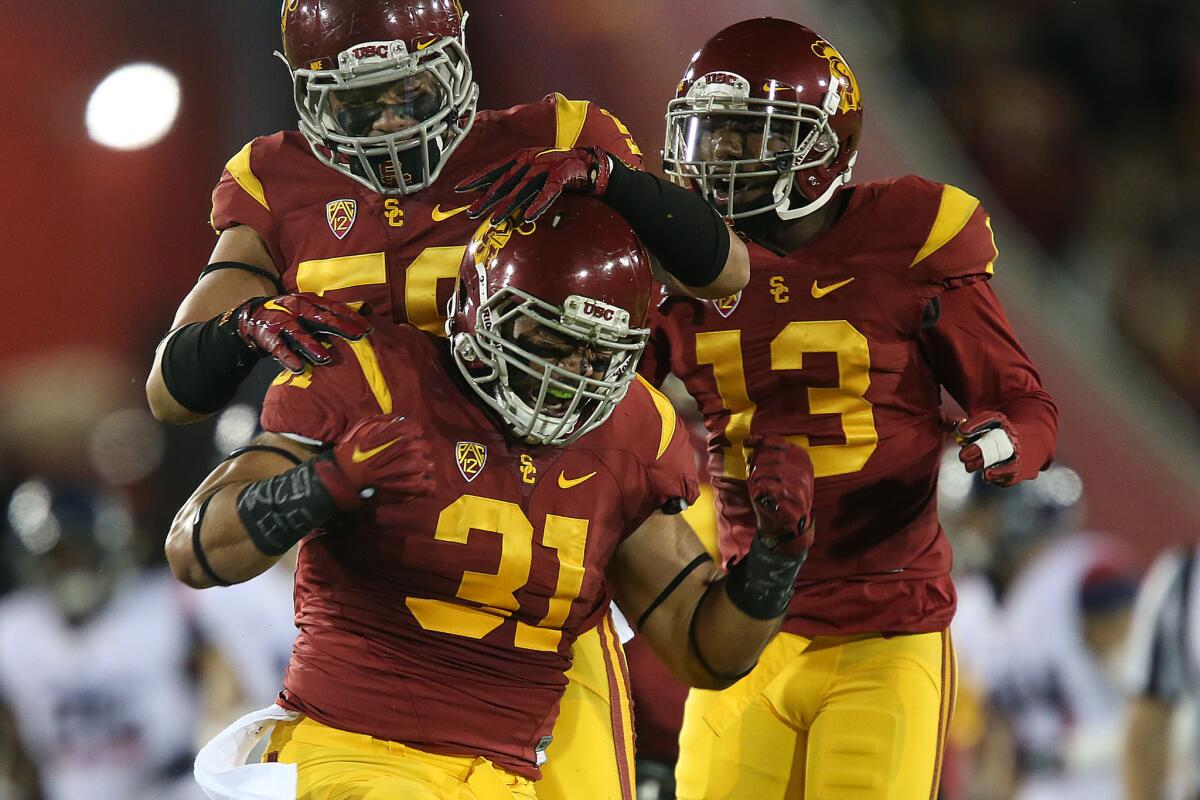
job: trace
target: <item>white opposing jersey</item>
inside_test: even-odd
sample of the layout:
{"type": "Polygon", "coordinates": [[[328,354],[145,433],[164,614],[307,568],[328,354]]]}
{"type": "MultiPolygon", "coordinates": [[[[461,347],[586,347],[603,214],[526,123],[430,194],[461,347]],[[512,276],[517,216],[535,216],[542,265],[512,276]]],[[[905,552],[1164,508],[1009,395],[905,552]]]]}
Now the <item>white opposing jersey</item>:
{"type": "Polygon", "coordinates": [[[198,700],[195,686],[190,678],[193,636],[176,582],[166,570],[153,570],[126,582],[102,611],[78,627],[68,627],[49,593],[33,589],[16,592],[0,603],[0,696],[14,714],[24,749],[38,767],[47,800],[147,800],[172,796],[182,774],[186,775],[195,742],[198,700]]]}
{"type": "Polygon", "coordinates": [[[216,647],[234,671],[246,705],[244,712],[272,704],[282,687],[284,672],[290,659],[295,636],[293,590],[294,573],[291,566],[282,561],[261,575],[245,583],[189,593],[195,618],[207,642],[216,647]]]}
{"type": "Polygon", "coordinates": [[[1080,596],[1084,576],[1110,551],[1102,537],[1075,533],[1048,545],[1015,581],[1005,599],[1003,615],[1004,650],[1007,654],[994,691],[1001,705],[1011,716],[1019,751],[1032,758],[1030,774],[1016,796],[1021,800],[1052,798],[1064,800],[1117,800],[1120,796],[1120,754],[1124,701],[1118,665],[1099,662],[1084,640],[1080,596]]]}

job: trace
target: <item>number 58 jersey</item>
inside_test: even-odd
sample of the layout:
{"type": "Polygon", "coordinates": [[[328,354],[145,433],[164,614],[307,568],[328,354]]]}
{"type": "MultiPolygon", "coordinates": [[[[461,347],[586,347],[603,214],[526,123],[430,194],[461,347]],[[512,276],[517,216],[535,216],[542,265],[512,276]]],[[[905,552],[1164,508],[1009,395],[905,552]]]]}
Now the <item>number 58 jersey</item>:
{"type": "Polygon", "coordinates": [[[754,514],[745,501],[746,458],[742,445],[749,434],[777,433],[808,449],[815,469],[815,543],[801,572],[784,630],[806,636],[876,632],[933,632],[947,628],[955,607],[950,548],[938,523],[935,505],[937,470],[945,436],[940,408],[943,385],[970,411],[1002,409],[1015,398],[1048,398],[988,286],[997,253],[986,213],[975,198],[956,188],[911,176],[856,186],[839,221],[815,241],[786,256],[750,242],[751,278],[741,294],[717,302],[667,296],[657,309],[651,343],[640,369],[655,383],[673,371],[700,405],[708,435],[709,471],[716,491],[721,548],[726,559],[743,555],[754,532],[754,514]]]}
{"type": "Polygon", "coordinates": [[[297,637],[280,702],[327,725],[443,754],[482,755],[509,771],[535,779],[556,716],[575,637],[596,625],[607,612],[611,593],[604,571],[617,546],[650,516],[676,497],[691,503],[696,497],[695,454],[668,400],[643,381],[636,381],[608,421],[565,448],[531,447],[511,441],[473,399],[451,359],[447,343],[406,325],[377,324],[375,333],[360,342],[334,341],[335,363],[296,377],[286,372],[267,393],[262,420],[265,429],[323,443],[335,442],[361,418],[381,414],[400,414],[423,425],[435,467],[435,489],[428,497],[397,504],[382,491],[356,514],[335,522],[300,546],[295,589],[297,637]]]}

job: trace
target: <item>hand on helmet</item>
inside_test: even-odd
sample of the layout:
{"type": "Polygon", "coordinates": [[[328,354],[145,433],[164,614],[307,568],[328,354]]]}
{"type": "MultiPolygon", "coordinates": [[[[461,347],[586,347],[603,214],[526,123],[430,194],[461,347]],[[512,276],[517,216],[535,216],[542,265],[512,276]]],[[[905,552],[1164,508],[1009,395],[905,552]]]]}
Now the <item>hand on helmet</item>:
{"type": "Polygon", "coordinates": [[[768,434],[747,437],[745,444],[748,454],[749,474],[748,483],[749,495],[758,521],[758,535],[773,551],[786,555],[803,555],[813,543],[812,507],[814,491],[814,474],[812,462],[806,450],[789,442],[781,436],[768,434]]]}
{"type": "Polygon", "coordinates": [[[1007,417],[999,412],[983,412],[959,421],[954,428],[955,437],[960,447],[959,458],[969,472],[983,471],[984,480],[998,486],[1010,486],[1020,472],[1020,444],[1016,433],[1007,417]]]}
{"type": "Polygon", "coordinates": [[[434,487],[434,466],[430,453],[428,439],[422,426],[414,421],[390,415],[377,415],[361,420],[339,439],[332,449],[317,457],[314,469],[339,511],[352,511],[378,491],[388,492],[390,500],[406,501],[430,494],[434,487]]]}
{"type": "Polygon", "coordinates": [[[229,323],[233,325],[239,338],[256,353],[270,356],[293,373],[303,372],[307,363],[317,365],[329,363],[330,358],[317,335],[333,335],[356,341],[371,333],[372,327],[358,312],[344,304],[332,301],[315,302],[301,295],[290,294],[271,297],[252,298],[229,312],[229,323]]]}
{"type": "Polygon", "coordinates": [[[522,212],[521,222],[536,221],[565,190],[600,197],[606,192],[612,168],[611,156],[601,148],[588,147],[571,149],[529,148],[517,151],[511,159],[495,164],[467,178],[456,186],[456,192],[484,191],[483,195],[472,204],[467,213],[472,218],[482,217],[503,201],[508,200],[496,217],[503,220],[516,212],[522,212]]]}

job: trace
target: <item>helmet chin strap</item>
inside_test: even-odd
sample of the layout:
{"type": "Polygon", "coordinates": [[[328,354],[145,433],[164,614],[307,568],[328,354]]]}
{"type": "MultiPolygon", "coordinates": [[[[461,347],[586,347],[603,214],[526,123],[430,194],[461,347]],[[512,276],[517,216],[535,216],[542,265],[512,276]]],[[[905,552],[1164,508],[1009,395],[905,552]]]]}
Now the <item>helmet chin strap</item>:
{"type": "MultiPolygon", "coordinates": [[[[857,151],[850,159],[846,168],[829,186],[821,196],[798,208],[791,208],[793,193],[789,190],[775,209],[776,214],[785,222],[806,216],[815,212],[827,204],[837,190],[850,182],[852,171],[858,156],[857,151]]],[[[788,189],[790,190],[791,182],[795,176],[789,174],[788,189]]]]}

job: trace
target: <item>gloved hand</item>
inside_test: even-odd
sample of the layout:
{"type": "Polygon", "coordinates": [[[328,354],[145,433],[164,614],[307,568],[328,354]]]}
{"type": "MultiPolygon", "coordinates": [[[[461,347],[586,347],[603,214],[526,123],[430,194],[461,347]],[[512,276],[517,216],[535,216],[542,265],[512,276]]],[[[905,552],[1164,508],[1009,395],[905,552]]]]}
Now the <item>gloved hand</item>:
{"type": "Polygon", "coordinates": [[[335,335],[355,342],[371,332],[372,327],[359,313],[347,305],[333,301],[317,302],[301,295],[289,294],[272,297],[259,297],[248,300],[225,314],[221,322],[221,327],[231,327],[244,344],[259,355],[269,355],[293,373],[302,373],[307,363],[318,365],[329,363],[330,357],[315,334],[335,335]]]}
{"type": "Polygon", "coordinates": [[[434,488],[434,466],[423,427],[418,422],[391,415],[377,415],[360,420],[329,450],[314,460],[316,474],[330,495],[339,511],[353,511],[378,491],[388,492],[390,498],[402,502],[428,495],[434,488]]]}
{"type": "Polygon", "coordinates": [[[745,441],[749,467],[748,490],[758,523],[758,536],[775,552],[786,555],[804,555],[813,542],[812,506],[814,491],[814,472],[812,462],[806,450],[789,442],[781,435],[750,435],[745,441]]]}
{"type": "Polygon", "coordinates": [[[954,428],[956,439],[960,447],[959,458],[969,472],[983,471],[984,480],[998,486],[1010,486],[1020,472],[1020,450],[1019,439],[1008,418],[1003,413],[988,411],[957,422],[954,428]]]}
{"type": "Polygon", "coordinates": [[[522,211],[520,222],[532,222],[539,218],[565,190],[601,197],[607,189],[612,167],[611,156],[600,148],[587,147],[574,149],[542,148],[528,148],[517,151],[511,159],[495,164],[467,178],[456,186],[458,193],[484,190],[484,194],[473,203],[467,213],[472,219],[481,217],[505,200],[509,200],[495,218],[505,219],[515,212],[522,211]]]}

